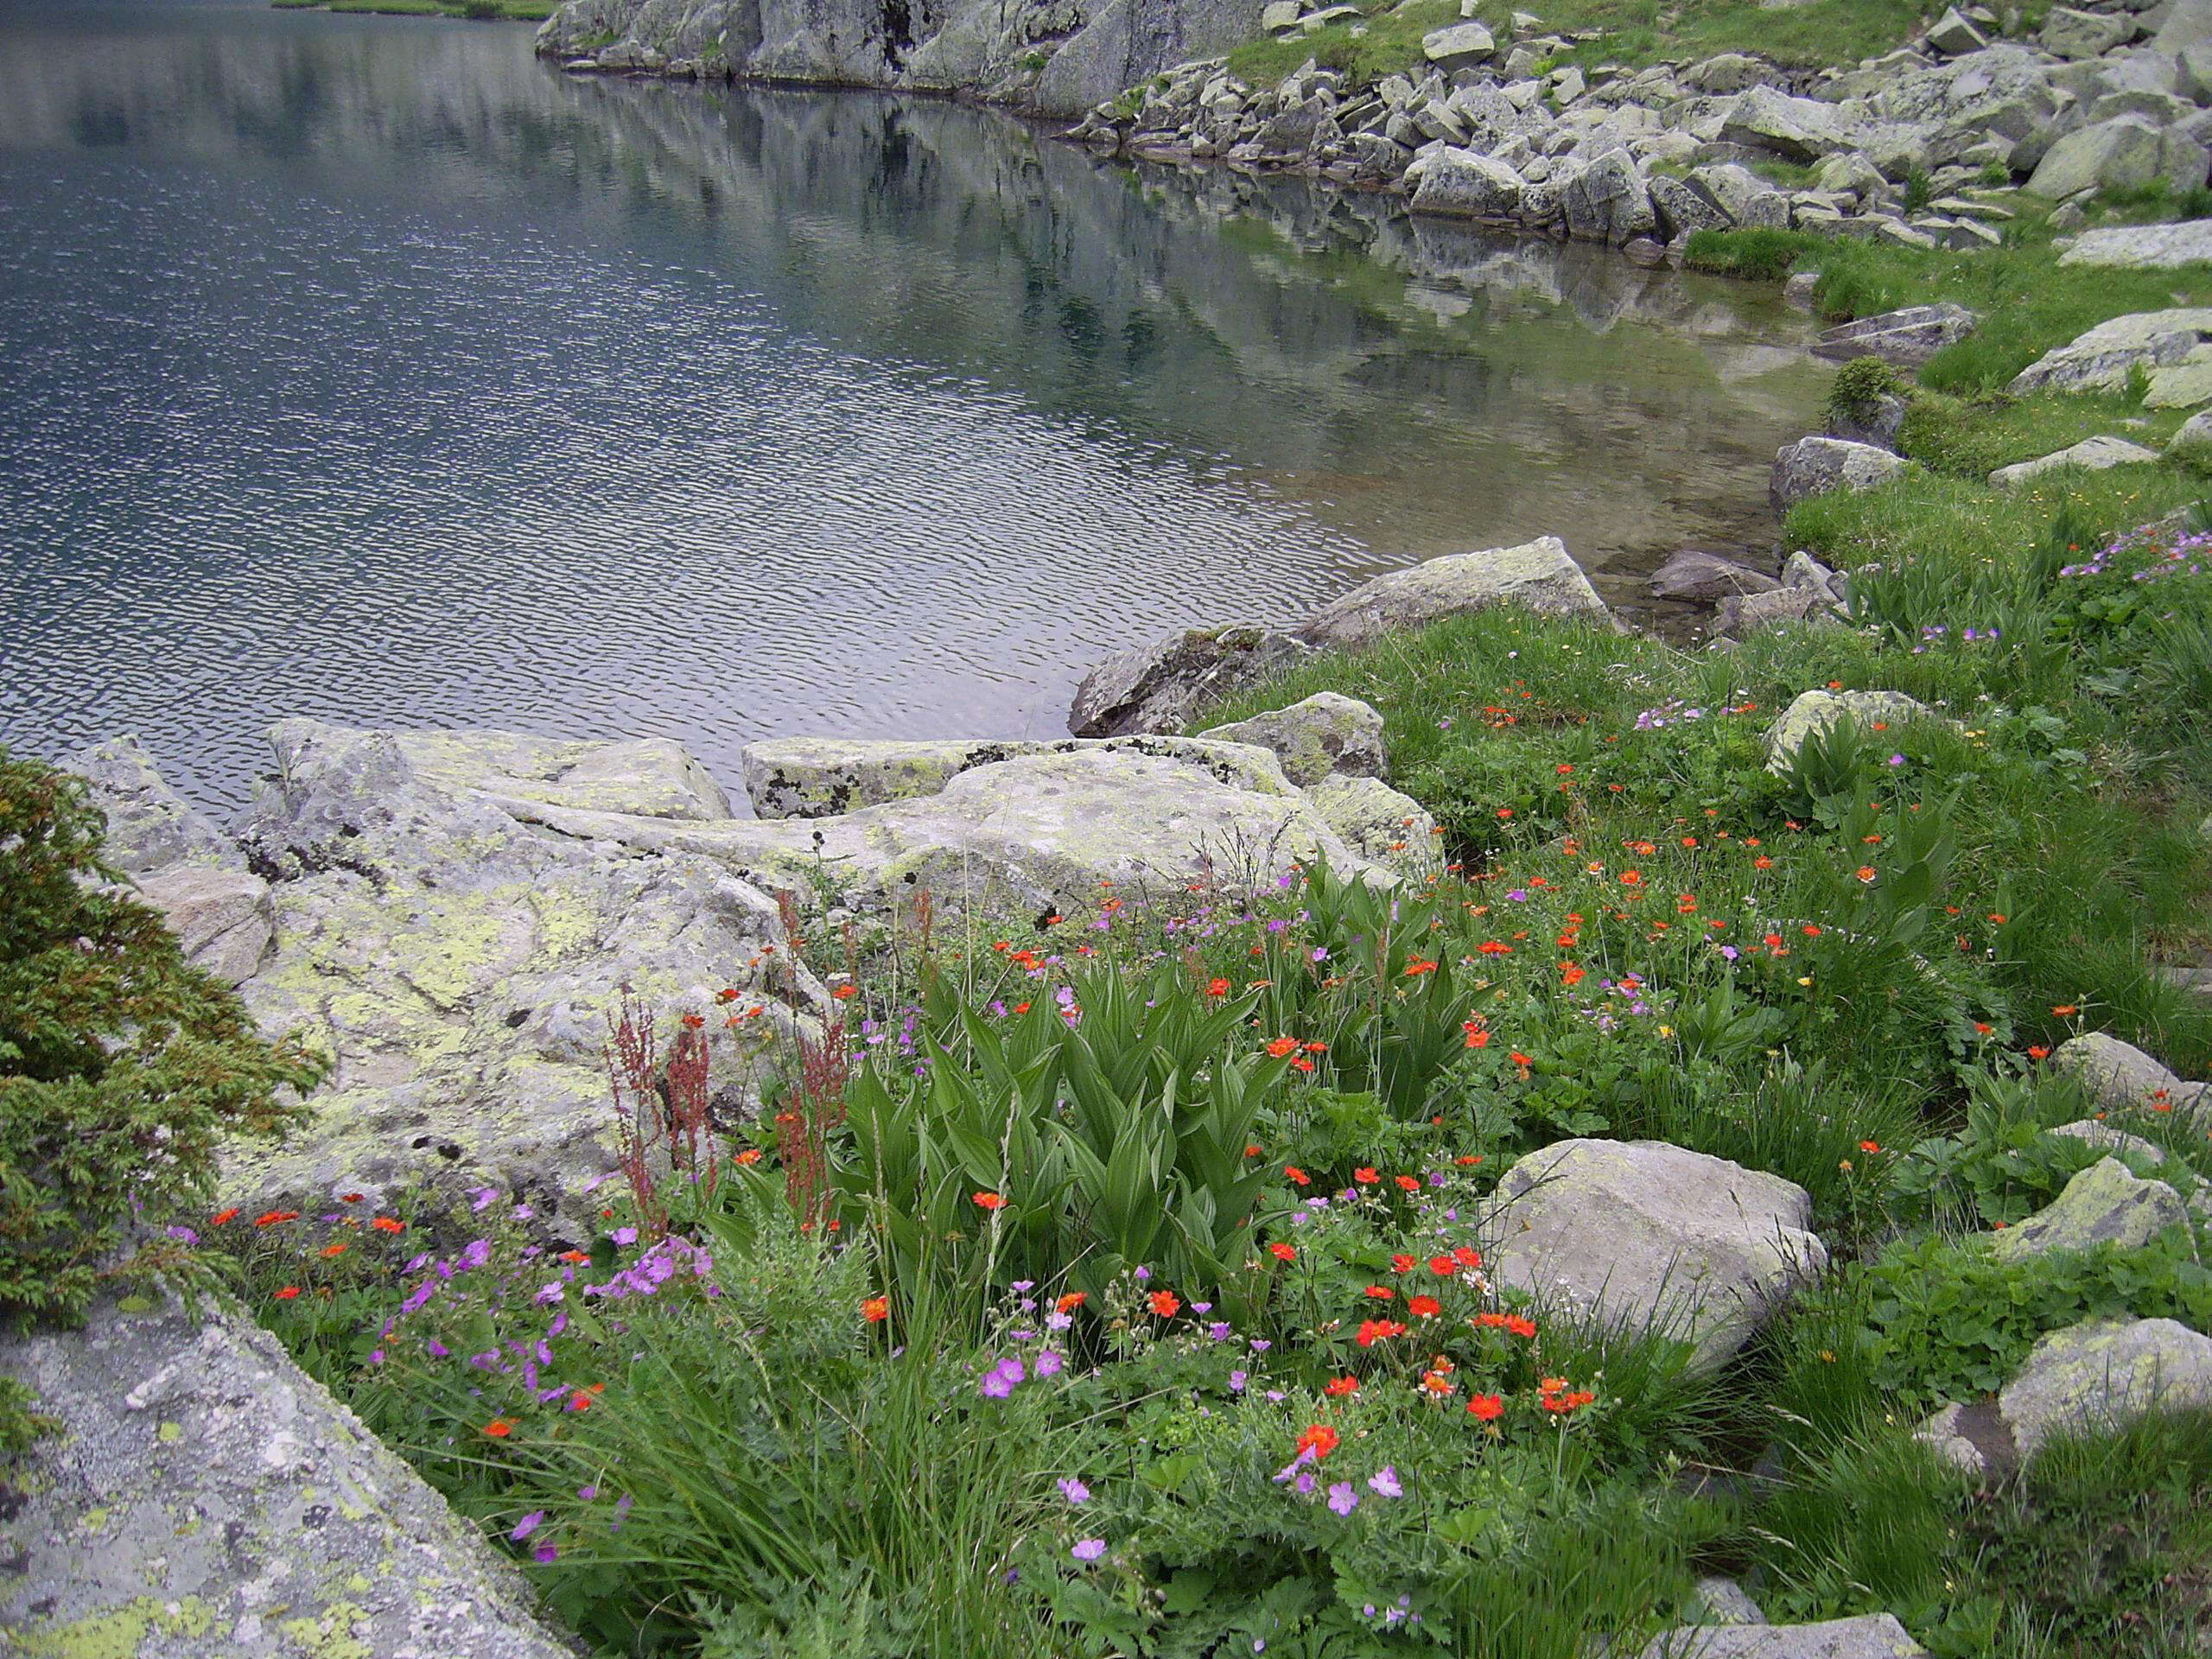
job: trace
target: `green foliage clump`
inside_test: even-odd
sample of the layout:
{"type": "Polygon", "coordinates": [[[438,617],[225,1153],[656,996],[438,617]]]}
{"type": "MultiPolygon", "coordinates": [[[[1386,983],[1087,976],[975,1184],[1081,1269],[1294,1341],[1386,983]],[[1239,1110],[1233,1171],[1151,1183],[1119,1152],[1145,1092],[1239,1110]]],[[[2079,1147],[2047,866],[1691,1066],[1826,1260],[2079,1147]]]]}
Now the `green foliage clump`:
{"type": "Polygon", "coordinates": [[[1857,358],[1841,366],[1831,384],[1825,410],[1831,423],[1864,423],[1874,416],[1884,397],[1904,395],[1909,387],[1898,370],[1876,356],[1857,358]]]}
{"type": "Polygon", "coordinates": [[[159,913],[129,893],[100,854],[105,823],[79,781],[40,763],[0,755],[0,1319],[21,1330],[38,1319],[79,1319],[136,1226],[155,1228],[198,1213],[209,1196],[218,1143],[228,1135],[277,1136],[304,1116],[301,1096],[322,1075],[319,1063],[295,1049],[264,1042],[233,992],[185,962],[159,913]]]}

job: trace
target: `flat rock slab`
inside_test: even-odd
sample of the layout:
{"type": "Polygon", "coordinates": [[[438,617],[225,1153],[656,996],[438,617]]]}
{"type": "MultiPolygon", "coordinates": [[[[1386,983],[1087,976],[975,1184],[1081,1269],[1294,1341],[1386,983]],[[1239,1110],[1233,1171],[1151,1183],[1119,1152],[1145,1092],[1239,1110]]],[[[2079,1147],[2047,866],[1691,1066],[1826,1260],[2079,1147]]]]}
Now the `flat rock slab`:
{"type": "Polygon", "coordinates": [[[2061,265],[2147,269],[2173,269],[2196,263],[2212,263],[2212,218],[2167,224],[2101,228],[2082,232],[2060,258],[2061,265]]]}
{"type": "Polygon", "coordinates": [[[1762,1624],[1685,1628],[1663,1633],[1643,1650],[1642,1659],[1911,1659],[1927,1653],[1891,1614],[1884,1613],[1792,1626],[1762,1624]]]}
{"type": "Polygon", "coordinates": [[[1700,1367],[1716,1367],[1735,1351],[1792,1291],[1826,1268],[1828,1251],[1809,1228],[1811,1201],[1803,1189],[1779,1177],[1660,1142],[1571,1139],[1524,1157],[1507,1173],[1484,1213],[1493,1276],[1537,1298],[1540,1305],[1608,1325],[1661,1332],[1693,1344],[1700,1367]]]}
{"type": "Polygon", "coordinates": [[[9,1651],[60,1659],[296,1659],[306,1654],[366,1659],[573,1659],[579,1651],[540,1623],[521,1577],[429,1487],[292,1361],[275,1338],[238,1314],[214,1310],[199,1325],[175,1306],[129,1314],[109,1303],[79,1332],[0,1338],[0,1370],[27,1382],[64,1430],[37,1445],[12,1483],[22,1496],[0,1522],[0,1628],[14,1637],[9,1651]]]}
{"type": "Polygon", "coordinates": [[[1608,609],[1558,537],[1547,537],[1517,546],[1441,557],[1370,580],[1321,610],[1300,630],[1306,641],[1321,646],[1353,646],[1499,604],[1514,604],[1541,613],[1609,617],[1608,609]]]}
{"type": "Polygon", "coordinates": [[[2037,391],[2121,390],[2137,366],[2147,370],[2179,364],[2212,333],[2212,308],[2173,308],[2153,312],[2131,314],[2098,324],[2064,346],[2055,348],[2016,376],[2008,389],[2017,395],[2037,391]]]}
{"type": "Polygon", "coordinates": [[[1813,348],[1815,355],[1840,361],[1871,356],[1897,365],[1917,368],[1938,352],[1969,334],[1980,320],[1975,312],[1952,302],[1911,307],[1856,321],[1823,332],[1813,348]]]}
{"type": "Polygon", "coordinates": [[[1988,481],[1992,487],[2005,489],[2016,488],[2047,473],[2069,467],[2094,471],[2158,461],[2158,452],[2113,436],[2100,435],[2082,442],[2060,451],[1997,469],[1989,475],[1988,481]]]}

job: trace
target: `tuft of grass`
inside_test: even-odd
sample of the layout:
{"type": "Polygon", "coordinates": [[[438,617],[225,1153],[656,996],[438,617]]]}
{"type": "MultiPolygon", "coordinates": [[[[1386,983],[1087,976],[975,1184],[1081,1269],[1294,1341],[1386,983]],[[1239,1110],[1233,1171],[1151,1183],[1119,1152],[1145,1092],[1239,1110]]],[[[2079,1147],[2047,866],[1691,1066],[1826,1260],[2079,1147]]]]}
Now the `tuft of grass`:
{"type": "Polygon", "coordinates": [[[1685,250],[1685,264],[1692,269],[1754,281],[1775,282],[1785,277],[1808,257],[1827,246],[1823,239],[1804,233],[1770,229],[1703,230],[1692,233],[1685,250]]]}

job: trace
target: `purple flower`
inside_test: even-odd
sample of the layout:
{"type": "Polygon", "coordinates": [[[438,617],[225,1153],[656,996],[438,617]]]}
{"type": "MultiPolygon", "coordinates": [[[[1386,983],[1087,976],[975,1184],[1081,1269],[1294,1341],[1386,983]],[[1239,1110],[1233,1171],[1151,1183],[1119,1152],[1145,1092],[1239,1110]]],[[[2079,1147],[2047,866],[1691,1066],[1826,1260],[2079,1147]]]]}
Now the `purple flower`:
{"type": "Polygon", "coordinates": [[[480,1212],[497,1198],[499,1192],[495,1188],[486,1186],[469,1190],[472,1211],[480,1212]]]}
{"type": "Polygon", "coordinates": [[[165,1229],[166,1236],[178,1240],[188,1245],[195,1245],[199,1243],[198,1236],[194,1230],[187,1226],[173,1224],[165,1229]]]}
{"type": "Polygon", "coordinates": [[[1403,1490],[1394,1466],[1388,1464],[1366,1482],[1370,1489],[1380,1497],[1396,1498],[1403,1496],[1403,1490]]]}
{"type": "Polygon", "coordinates": [[[1327,1501],[1328,1507],[1339,1516],[1348,1516],[1357,1506],[1360,1501],[1351,1482],[1339,1482],[1330,1485],[1327,1501]]]}
{"type": "Polygon", "coordinates": [[[615,1230],[612,1235],[613,1241],[619,1246],[626,1246],[635,1243],[638,1236],[636,1227],[625,1225],[615,1230]]]}
{"type": "Polygon", "coordinates": [[[427,1343],[428,1352],[434,1357],[442,1358],[449,1356],[450,1351],[442,1343],[433,1338],[427,1343]]]}
{"type": "Polygon", "coordinates": [[[1302,1496],[1311,1496],[1315,1490],[1316,1483],[1315,1478],[1310,1471],[1301,1471],[1294,1482],[1294,1489],[1302,1496]]]}
{"type": "Polygon", "coordinates": [[[1218,1342],[1227,1339],[1233,1334],[1231,1325],[1226,1321],[1216,1321],[1208,1327],[1208,1334],[1211,1340],[1218,1342]]]}
{"type": "Polygon", "coordinates": [[[1090,1496],[1089,1489],[1078,1478],[1061,1478],[1057,1483],[1058,1488],[1066,1501],[1071,1504],[1080,1504],[1088,1501],[1090,1496]]]}
{"type": "Polygon", "coordinates": [[[545,1519],[545,1513],[542,1510],[531,1512],[522,1518],[511,1531],[511,1540],[519,1542],[528,1538],[545,1519]]]}
{"type": "Polygon", "coordinates": [[[1058,1374],[1063,1368],[1065,1363],[1061,1356],[1053,1351],[1046,1350],[1039,1354],[1034,1363],[1035,1375],[1040,1379],[1058,1374]]]}
{"type": "Polygon", "coordinates": [[[578,1489],[577,1496],[580,1500],[586,1502],[594,1501],[600,1491],[594,1483],[578,1489]]]}
{"type": "Polygon", "coordinates": [[[1228,1385],[1230,1392],[1242,1392],[1245,1388],[1249,1380],[1248,1373],[1242,1370],[1234,1370],[1229,1374],[1228,1385]]]}
{"type": "Polygon", "coordinates": [[[1075,1560],[1088,1563],[1100,1559],[1107,1549],[1106,1541],[1102,1538],[1090,1538],[1080,1541],[1074,1545],[1071,1553],[1075,1560]]]}
{"type": "Polygon", "coordinates": [[[533,1551],[533,1560],[541,1564],[549,1564],[557,1559],[560,1551],[556,1546],[549,1543],[541,1545],[533,1551]]]}

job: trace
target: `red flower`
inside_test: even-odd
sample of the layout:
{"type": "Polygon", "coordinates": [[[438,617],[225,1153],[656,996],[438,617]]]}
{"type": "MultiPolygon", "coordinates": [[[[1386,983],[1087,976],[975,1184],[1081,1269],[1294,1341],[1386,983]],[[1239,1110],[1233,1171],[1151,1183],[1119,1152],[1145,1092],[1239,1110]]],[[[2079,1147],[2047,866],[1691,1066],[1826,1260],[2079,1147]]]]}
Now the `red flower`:
{"type": "Polygon", "coordinates": [[[1344,1397],[1356,1393],[1360,1386],[1356,1376],[1345,1376],[1330,1380],[1325,1386],[1325,1393],[1331,1397],[1344,1397]]]}
{"type": "Polygon", "coordinates": [[[2047,1046],[2031,1046],[2026,1051],[2029,1057],[2032,1061],[2039,1062],[2047,1058],[2050,1051],[2047,1046]]]}
{"type": "Polygon", "coordinates": [[[1363,1320],[1355,1338],[1361,1347],[1370,1347],[1378,1340],[1383,1340],[1403,1333],[1406,1327],[1397,1321],[1370,1319],[1363,1320]]]}
{"type": "Polygon", "coordinates": [[[288,1300],[296,1299],[301,1293],[297,1286],[287,1286],[275,1292],[276,1299],[288,1300]]]}
{"type": "Polygon", "coordinates": [[[1149,1298],[1149,1305],[1153,1313],[1162,1319],[1173,1318],[1180,1309],[1181,1304],[1175,1293],[1165,1290],[1153,1293],[1149,1298]]]}
{"type": "Polygon", "coordinates": [[[1295,1262],[1297,1252],[1294,1247],[1285,1243],[1277,1242],[1270,1243],[1268,1247],[1269,1253],[1284,1262],[1295,1262]]]}
{"type": "Polygon", "coordinates": [[[760,1147],[750,1147],[735,1154],[733,1162],[741,1166],[749,1166],[759,1162],[763,1155],[760,1147]]]}
{"type": "Polygon", "coordinates": [[[1503,1324],[1510,1335],[1525,1338],[1533,1338],[1536,1334],[1536,1327],[1533,1322],[1519,1316],[1508,1316],[1503,1324]]]}
{"type": "Polygon", "coordinates": [[[1435,1298],[1423,1294],[1412,1297],[1408,1305],[1408,1310],[1413,1317],[1423,1319],[1434,1317],[1441,1312],[1441,1305],[1435,1298]]]}
{"type": "Polygon", "coordinates": [[[1415,1178],[1408,1174],[1401,1174],[1394,1178],[1396,1185],[1402,1190],[1408,1192],[1417,1192],[1420,1188],[1420,1181],[1415,1178]]]}
{"type": "Polygon", "coordinates": [[[1058,1311],[1064,1313],[1071,1313],[1084,1306],[1087,1299],[1087,1293],[1075,1291],[1064,1294],[1058,1298],[1055,1305],[1058,1311]]]}
{"type": "Polygon", "coordinates": [[[236,1206],[220,1211],[211,1218],[211,1225],[219,1226],[226,1224],[236,1217],[240,1211],[236,1206]]]}
{"type": "Polygon", "coordinates": [[[997,1192],[978,1191],[972,1195],[973,1204],[988,1211],[994,1211],[1004,1207],[1007,1201],[997,1192]]]}
{"type": "Polygon", "coordinates": [[[1365,1288],[1364,1294],[1367,1298],[1376,1300],[1393,1300],[1395,1293],[1392,1288],[1377,1285],[1370,1285],[1365,1288]]]}
{"type": "Polygon", "coordinates": [[[1298,1039],[1286,1035],[1272,1039],[1266,1046],[1266,1052],[1272,1057],[1280,1058],[1293,1054],[1299,1047],[1298,1039]]]}
{"type": "Polygon", "coordinates": [[[405,1224],[391,1217],[378,1216],[372,1218],[371,1224],[375,1230],[390,1234],[397,1234],[404,1230],[405,1224]]]}
{"type": "Polygon", "coordinates": [[[1377,1171],[1370,1166],[1357,1167],[1354,1172],[1354,1180],[1362,1185],[1373,1185],[1380,1179],[1377,1171]]]}
{"type": "Polygon", "coordinates": [[[831,994],[835,999],[841,1001],[849,1000],[857,995],[857,986],[847,982],[834,988],[831,994]]]}
{"type": "Polygon", "coordinates": [[[1286,1179],[1300,1186],[1310,1185],[1310,1177],[1301,1169],[1294,1166],[1286,1166],[1284,1171],[1286,1179]]]}
{"type": "Polygon", "coordinates": [[[1325,1424],[1314,1424],[1301,1433],[1295,1444],[1294,1451],[1301,1453],[1311,1448],[1317,1459],[1325,1459],[1340,1443],[1340,1436],[1336,1429],[1325,1424]]]}
{"type": "Polygon", "coordinates": [[[1207,995],[1211,997],[1219,998],[1226,996],[1230,989],[1230,982],[1225,978],[1217,977],[1210,981],[1207,989],[1207,995]]]}
{"type": "Polygon", "coordinates": [[[1462,1267],[1470,1269],[1480,1268],[1482,1262],[1480,1253],[1471,1247],[1462,1246],[1455,1249],[1452,1253],[1453,1259],[1462,1267]]]}
{"type": "Polygon", "coordinates": [[[1479,1050],[1486,1046],[1491,1036],[1478,1021],[1471,1020],[1464,1023],[1463,1028],[1465,1033],[1465,1046],[1470,1049],[1479,1050]]]}
{"type": "Polygon", "coordinates": [[[340,1201],[348,1204],[356,1204],[363,1201],[365,1195],[359,1192],[352,1192],[340,1195],[340,1201]]]}
{"type": "Polygon", "coordinates": [[[1504,1402],[1498,1394],[1477,1394],[1471,1397],[1467,1408],[1469,1414],[1484,1422],[1493,1422],[1503,1413],[1504,1402]]]}
{"type": "Polygon", "coordinates": [[[1391,1266],[1395,1271],[1402,1273],[1410,1270],[1415,1264],[1415,1257],[1402,1253],[1394,1253],[1390,1258],[1391,1266]]]}
{"type": "Polygon", "coordinates": [[[294,1211],[270,1211],[257,1217],[254,1224],[258,1228],[264,1228],[298,1218],[299,1212],[294,1211]]]}
{"type": "Polygon", "coordinates": [[[866,1321],[872,1324],[884,1322],[888,1317],[888,1304],[887,1297],[879,1295],[865,1299],[861,1304],[861,1312],[866,1321]]]}
{"type": "Polygon", "coordinates": [[[1869,1154],[1878,1154],[1881,1149],[1878,1142],[1872,1140],[1864,1140],[1859,1144],[1860,1149],[1864,1152],[1869,1154]]]}
{"type": "Polygon", "coordinates": [[[1416,976],[1434,972],[1439,965],[1433,961],[1417,959],[1408,963],[1403,971],[1406,976],[1416,976]]]}
{"type": "Polygon", "coordinates": [[[1441,1255],[1429,1258],[1428,1266],[1432,1273],[1440,1277],[1452,1277],[1459,1271],[1459,1264],[1451,1255],[1441,1255]]]}
{"type": "Polygon", "coordinates": [[[482,1432],[491,1438],[505,1439],[512,1433],[513,1423],[503,1418],[496,1418],[485,1427],[482,1432]]]}

